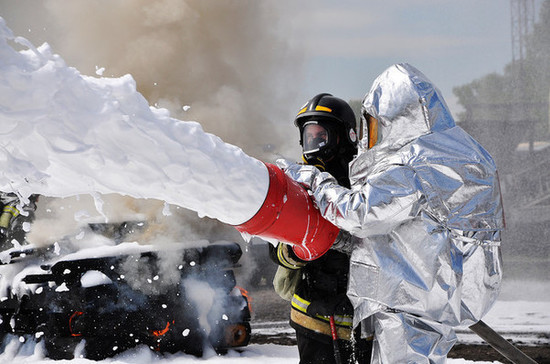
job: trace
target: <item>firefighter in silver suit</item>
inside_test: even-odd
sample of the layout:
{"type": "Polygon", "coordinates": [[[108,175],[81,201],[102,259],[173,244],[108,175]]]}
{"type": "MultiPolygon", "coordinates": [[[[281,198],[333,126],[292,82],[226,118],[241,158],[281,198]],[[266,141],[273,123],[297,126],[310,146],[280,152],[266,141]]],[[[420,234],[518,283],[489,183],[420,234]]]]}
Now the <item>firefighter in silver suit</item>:
{"type": "Polygon", "coordinates": [[[491,308],[498,295],[502,276],[500,250],[501,233],[504,228],[503,210],[496,166],[488,152],[460,127],[456,126],[449,110],[439,91],[420,71],[408,64],[398,64],[390,67],[377,78],[362,104],[362,135],[357,156],[350,164],[351,188],[343,187],[330,175],[313,167],[279,162],[288,175],[310,189],[314,200],[324,217],[341,229],[351,233],[351,239],[337,242],[338,248],[351,253],[349,282],[347,293],[354,308],[354,327],[360,324],[365,336],[375,333],[372,363],[444,363],[448,353],[456,341],[454,326],[475,324],[491,308]]]}

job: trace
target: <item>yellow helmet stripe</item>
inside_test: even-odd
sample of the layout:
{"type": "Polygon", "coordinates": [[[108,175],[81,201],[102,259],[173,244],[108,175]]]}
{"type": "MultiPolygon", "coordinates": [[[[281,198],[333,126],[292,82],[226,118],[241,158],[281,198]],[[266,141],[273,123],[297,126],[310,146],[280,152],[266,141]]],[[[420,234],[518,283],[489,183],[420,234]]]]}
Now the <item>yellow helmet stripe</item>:
{"type": "MultiPolygon", "coordinates": [[[[332,112],[332,109],[325,106],[318,105],[315,107],[315,111],[319,111],[332,112]]],[[[299,111],[297,115],[299,115],[307,111],[308,110],[308,106],[306,106],[299,111]]]]}
{"type": "Polygon", "coordinates": [[[321,111],[332,112],[332,109],[329,108],[324,106],[317,105],[315,109],[317,111],[321,111]]]}

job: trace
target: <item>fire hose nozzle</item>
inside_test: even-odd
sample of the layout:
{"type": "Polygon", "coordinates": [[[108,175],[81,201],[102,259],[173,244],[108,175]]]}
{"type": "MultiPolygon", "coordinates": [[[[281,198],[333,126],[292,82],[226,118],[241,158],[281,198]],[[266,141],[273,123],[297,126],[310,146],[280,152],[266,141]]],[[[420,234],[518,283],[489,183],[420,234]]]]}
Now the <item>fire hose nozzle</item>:
{"type": "Polygon", "coordinates": [[[314,204],[306,189],[286,175],[281,169],[274,165],[266,163],[269,175],[269,188],[263,204],[253,217],[244,223],[234,227],[240,232],[268,239],[275,240],[292,245],[295,254],[301,259],[308,261],[316,259],[328,251],[335,241],[339,231],[337,227],[324,218],[314,204]]]}

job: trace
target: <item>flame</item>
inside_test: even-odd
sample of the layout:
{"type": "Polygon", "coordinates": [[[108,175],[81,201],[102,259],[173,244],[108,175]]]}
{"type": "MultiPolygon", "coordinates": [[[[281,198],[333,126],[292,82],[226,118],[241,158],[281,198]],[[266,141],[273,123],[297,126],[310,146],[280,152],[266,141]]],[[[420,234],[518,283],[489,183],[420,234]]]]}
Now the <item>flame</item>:
{"type": "Polygon", "coordinates": [[[236,286],[237,289],[239,289],[243,297],[244,296],[247,300],[248,309],[252,315],[252,303],[253,299],[252,298],[249,294],[248,291],[241,287],[240,286],[236,286]]]}
{"type": "Polygon", "coordinates": [[[83,315],[84,313],[80,311],[76,311],[70,316],[69,321],[69,330],[71,334],[71,336],[75,337],[82,336],[82,334],[80,333],[74,333],[73,330],[73,323],[72,325],[73,320],[75,317],[83,315]]]}
{"type": "MultiPolygon", "coordinates": [[[[167,322],[167,323],[164,329],[158,330],[152,330],[151,333],[154,336],[159,337],[165,335],[169,330],[170,326],[170,322],[167,322]]],[[[172,325],[174,322],[176,321],[172,321],[172,325]]]]}

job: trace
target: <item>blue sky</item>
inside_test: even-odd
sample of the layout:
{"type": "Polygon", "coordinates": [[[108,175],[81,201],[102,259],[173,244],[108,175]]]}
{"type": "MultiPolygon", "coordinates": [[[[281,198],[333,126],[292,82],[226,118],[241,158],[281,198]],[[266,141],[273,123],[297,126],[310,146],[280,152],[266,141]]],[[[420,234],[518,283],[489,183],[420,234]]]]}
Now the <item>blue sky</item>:
{"type": "MultiPolygon", "coordinates": [[[[502,73],[505,65],[512,61],[511,13],[509,0],[472,0],[450,1],[436,0],[378,1],[352,0],[336,1],[323,0],[313,2],[310,7],[297,6],[292,29],[292,39],[294,46],[302,48],[307,57],[304,90],[308,95],[323,91],[330,92],[345,99],[362,98],[378,74],[393,63],[408,62],[421,70],[440,88],[453,112],[460,111],[452,91],[453,87],[465,84],[492,72],[502,73]]],[[[538,11],[543,0],[535,0],[535,17],[538,11]]]]}

